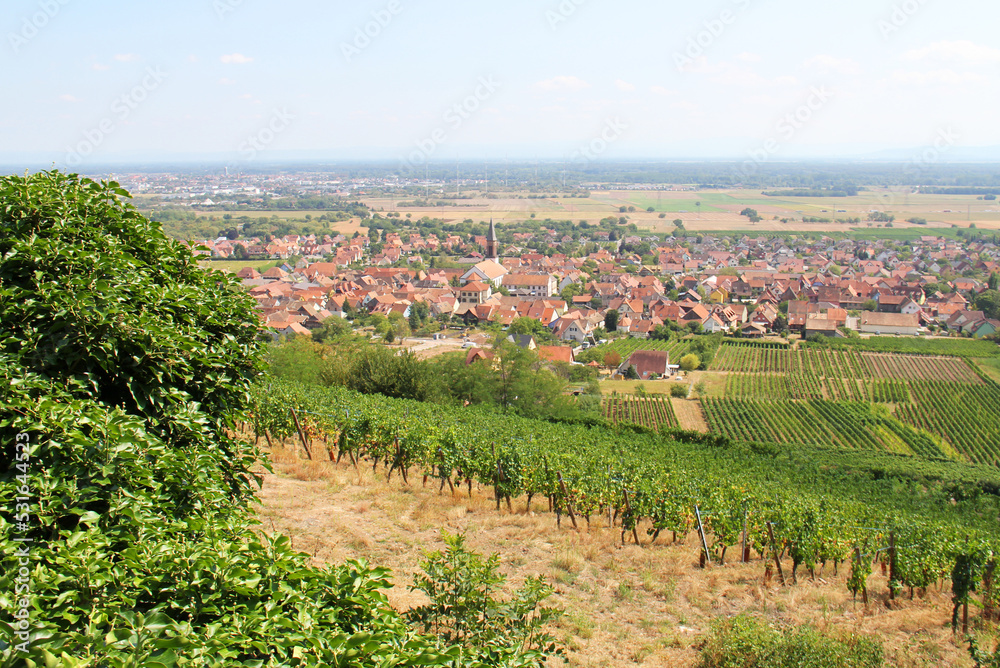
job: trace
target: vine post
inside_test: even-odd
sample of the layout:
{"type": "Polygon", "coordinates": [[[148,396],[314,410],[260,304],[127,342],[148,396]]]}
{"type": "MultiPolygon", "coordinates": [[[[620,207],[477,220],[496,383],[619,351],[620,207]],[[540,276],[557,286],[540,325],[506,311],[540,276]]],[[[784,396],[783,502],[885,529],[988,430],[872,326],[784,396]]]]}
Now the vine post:
{"type": "Polygon", "coordinates": [[[709,552],[702,518],[699,507],[697,504],[695,508],[699,534],[702,545],[703,553],[704,557],[703,558],[704,563],[711,565],[711,560],[709,552]]]}

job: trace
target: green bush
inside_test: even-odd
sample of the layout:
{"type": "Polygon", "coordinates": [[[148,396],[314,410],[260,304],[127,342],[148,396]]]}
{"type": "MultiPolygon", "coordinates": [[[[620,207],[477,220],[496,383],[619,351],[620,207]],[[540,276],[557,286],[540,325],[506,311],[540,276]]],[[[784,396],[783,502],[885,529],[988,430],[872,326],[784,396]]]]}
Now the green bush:
{"type": "Polygon", "coordinates": [[[252,299],[240,290],[234,277],[202,270],[189,249],[174,241],[127,203],[128,194],[114,183],[98,183],[72,175],[51,172],[0,180],[0,498],[26,497],[26,509],[0,515],[0,666],[132,667],[479,665],[490,657],[485,648],[464,648],[415,632],[387,602],[388,572],[359,562],[317,569],[283,537],[264,538],[254,531],[252,501],[261,480],[255,472],[262,453],[231,435],[238,421],[246,421],[251,389],[263,371],[261,333],[252,299]],[[17,599],[8,595],[24,583],[17,599]]]}
{"type": "Polygon", "coordinates": [[[754,617],[741,615],[717,624],[702,650],[700,668],[796,668],[804,666],[811,668],[877,668],[885,665],[883,649],[875,640],[853,635],[840,639],[825,635],[810,627],[801,627],[786,631],[774,628],[754,617]]]}
{"type": "Polygon", "coordinates": [[[688,395],[688,388],[686,385],[674,383],[670,387],[670,396],[677,398],[686,398],[688,395]]]}

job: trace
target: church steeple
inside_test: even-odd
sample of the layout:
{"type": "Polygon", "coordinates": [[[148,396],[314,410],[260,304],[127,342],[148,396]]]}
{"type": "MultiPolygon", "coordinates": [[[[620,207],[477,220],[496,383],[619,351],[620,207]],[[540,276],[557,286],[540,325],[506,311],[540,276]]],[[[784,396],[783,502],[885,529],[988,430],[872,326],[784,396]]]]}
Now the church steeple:
{"type": "Polygon", "coordinates": [[[492,217],[491,217],[489,229],[486,238],[486,255],[487,259],[496,260],[498,256],[497,249],[497,243],[498,243],[496,231],[492,217]]]}

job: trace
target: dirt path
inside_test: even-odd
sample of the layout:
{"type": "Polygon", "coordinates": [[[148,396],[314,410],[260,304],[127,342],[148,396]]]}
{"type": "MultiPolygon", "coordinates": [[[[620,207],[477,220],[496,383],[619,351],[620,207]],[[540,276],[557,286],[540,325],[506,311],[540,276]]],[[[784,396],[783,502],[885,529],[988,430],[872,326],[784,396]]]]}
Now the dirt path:
{"type": "Polygon", "coordinates": [[[704,433],[708,433],[709,429],[703,413],[700,402],[696,401],[675,398],[671,398],[672,404],[680,425],[682,429],[704,433]]]}

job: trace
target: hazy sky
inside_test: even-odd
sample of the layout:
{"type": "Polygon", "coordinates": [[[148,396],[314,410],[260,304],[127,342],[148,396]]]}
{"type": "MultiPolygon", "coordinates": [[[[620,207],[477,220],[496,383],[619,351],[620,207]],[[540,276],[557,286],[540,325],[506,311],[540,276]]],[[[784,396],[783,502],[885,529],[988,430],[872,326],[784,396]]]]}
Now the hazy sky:
{"type": "Polygon", "coordinates": [[[207,157],[239,161],[277,159],[300,150],[311,157],[422,160],[502,160],[504,156],[572,160],[631,158],[839,156],[932,145],[968,147],[1000,145],[1000,39],[1000,3],[977,0],[730,0],[703,2],[616,0],[506,0],[502,2],[407,0],[345,2],[238,0],[175,0],[170,3],[98,0],[6,0],[1,26],[0,62],[6,102],[0,106],[0,158],[43,159],[73,165],[120,159],[207,157]]]}

